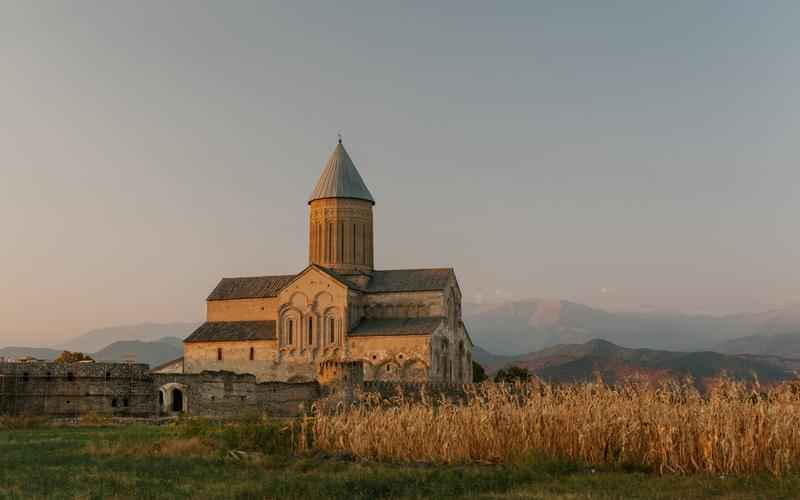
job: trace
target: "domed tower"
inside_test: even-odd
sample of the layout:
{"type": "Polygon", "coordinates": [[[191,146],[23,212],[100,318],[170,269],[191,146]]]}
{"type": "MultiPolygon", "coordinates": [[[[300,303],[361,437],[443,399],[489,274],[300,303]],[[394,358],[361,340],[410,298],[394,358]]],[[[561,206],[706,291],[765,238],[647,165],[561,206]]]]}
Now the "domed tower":
{"type": "Polygon", "coordinates": [[[368,273],[373,270],[373,216],[372,207],[376,203],[340,140],[330,156],[309,200],[310,212],[309,262],[345,274],[363,272],[368,273]]]}

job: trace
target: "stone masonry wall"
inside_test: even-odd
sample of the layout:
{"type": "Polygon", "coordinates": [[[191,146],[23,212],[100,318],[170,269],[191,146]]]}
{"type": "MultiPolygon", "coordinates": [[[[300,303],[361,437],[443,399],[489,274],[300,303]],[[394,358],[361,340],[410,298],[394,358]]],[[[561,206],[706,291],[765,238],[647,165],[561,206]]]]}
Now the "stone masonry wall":
{"type": "MultiPolygon", "coordinates": [[[[196,374],[154,374],[155,386],[160,390],[168,391],[177,388],[183,391],[185,413],[194,416],[221,417],[235,417],[249,414],[284,417],[298,415],[310,410],[312,403],[321,397],[322,392],[318,383],[257,382],[253,374],[239,374],[225,371],[207,372],[196,374]]],[[[166,408],[161,413],[169,413],[166,408]]]]}
{"type": "Polygon", "coordinates": [[[250,414],[277,417],[292,417],[310,412],[314,403],[325,397],[355,402],[357,393],[373,394],[390,401],[402,391],[407,400],[420,400],[423,393],[432,401],[459,401],[466,397],[464,386],[432,383],[405,383],[363,380],[363,367],[360,361],[341,362],[327,361],[320,367],[319,381],[297,383],[281,382],[258,382],[255,375],[220,371],[185,374],[177,373],[150,373],[146,364],[90,363],[63,364],[51,363],[0,363],[0,414],[74,417],[91,413],[113,416],[152,417],[174,414],[170,405],[177,390],[181,413],[196,416],[224,418],[239,417],[250,414]]]}
{"type": "Polygon", "coordinates": [[[0,363],[0,413],[15,415],[73,416],[91,413],[125,416],[152,416],[157,408],[154,396],[152,378],[148,372],[148,366],[143,364],[87,363],[60,364],[56,363],[0,363]]]}

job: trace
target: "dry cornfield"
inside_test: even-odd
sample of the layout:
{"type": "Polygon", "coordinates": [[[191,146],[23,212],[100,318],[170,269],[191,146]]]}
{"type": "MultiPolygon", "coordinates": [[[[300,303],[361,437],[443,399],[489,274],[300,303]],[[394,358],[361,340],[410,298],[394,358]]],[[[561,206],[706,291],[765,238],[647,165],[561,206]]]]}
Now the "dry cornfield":
{"type": "Polygon", "coordinates": [[[535,457],[569,460],[594,465],[629,466],[643,467],[661,473],[721,473],[742,474],[767,472],[777,475],[800,471],[800,398],[795,384],[789,383],[767,390],[724,379],[707,394],[700,394],[691,383],[668,382],[656,387],[634,381],[613,387],[598,383],[554,386],[539,382],[509,386],[484,383],[469,390],[467,400],[460,403],[427,400],[412,402],[400,396],[391,402],[368,399],[358,405],[332,412],[319,412],[309,423],[315,448],[334,453],[347,453],[363,458],[403,462],[462,463],[509,463],[535,457]]]}

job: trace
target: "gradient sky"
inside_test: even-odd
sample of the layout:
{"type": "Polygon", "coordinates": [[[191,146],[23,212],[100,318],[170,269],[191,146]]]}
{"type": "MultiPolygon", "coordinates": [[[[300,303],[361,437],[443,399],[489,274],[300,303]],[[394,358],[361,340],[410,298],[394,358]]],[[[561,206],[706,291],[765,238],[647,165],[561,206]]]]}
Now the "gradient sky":
{"type": "Polygon", "coordinates": [[[800,301],[800,35],[800,2],[739,1],[317,2],[25,2],[0,0],[0,344],[46,345],[101,326],[149,321],[201,321],[205,298],[220,277],[296,272],[307,264],[307,199],[339,132],[376,200],[376,266],[381,268],[454,266],[467,301],[558,297],[614,309],[659,309],[718,314],[763,309],[800,301]]]}

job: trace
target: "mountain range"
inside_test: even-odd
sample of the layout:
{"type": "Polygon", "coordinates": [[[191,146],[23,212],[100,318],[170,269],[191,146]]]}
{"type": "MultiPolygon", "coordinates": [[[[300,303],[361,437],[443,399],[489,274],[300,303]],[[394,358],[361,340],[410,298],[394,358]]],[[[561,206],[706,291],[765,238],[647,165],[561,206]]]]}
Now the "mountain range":
{"type": "MultiPolygon", "coordinates": [[[[629,370],[658,373],[689,373],[701,377],[708,375],[699,368],[704,364],[739,373],[757,373],[769,380],[800,369],[800,305],[766,312],[715,317],[653,312],[630,313],[606,311],[563,300],[528,300],[493,305],[464,303],[464,320],[474,344],[473,358],[491,371],[513,363],[557,379],[599,370],[614,378],[629,370]]],[[[144,323],[93,330],[62,344],[48,348],[7,347],[0,349],[0,357],[32,356],[41,359],[54,359],[64,350],[85,352],[100,361],[123,361],[130,358],[155,366],[182,355],[181,341],[197,327],[197,323],[144,323]]]]}
{"type": "MultiPolygon", "coordinates": [[[[715,350],[725,353],[751,352],[756,354],[789,355],[783,351],[791,346],[786,342],[796,342],[800,333],[800,304],[766,312],[723,316],[709,316],[656,312],[610,312],[563,300],[544,300],[534,299],[491,305],[464,303],[464,320],[474,343],[495,354],[514,355],[535,351],[556,345],[585,343],[593,339],[603,339],[625,347],[688,351],[715,350]],[[754,352],[763,336],[773,339],[768,349],[754,352]],[[750,346],[740,338],[758,336],[750,346]]],[[[800,352],[796,347],[791,347],[793,353],[800,352]]]]}
{"type": "Polygon", "coordinates": [[[38,359],[53,360],[64,350],[77,351],[88,354],[97,361],[110,361],[119,362],[129,360],[148,364],[152,367],[182,356],[182,339],[187,336],[197,327],[197,323],[173,323],[167,324],[145,323],[144,324],[113,327],[93,330],[62,344],[50,348],[10,347],[0,348],[0,357],[11,358],[30,356],[38,359]]]}
{"type": "Polygon", "coordinates": [[[525,368],[531,373],[544,380],[564,383],[593,380],[599,375],[606,383],[614,383],[635,375],[653,381],[669,378],[692,378],[698,386],[703,387],[723,374],[739,380],[752,380],[756,377],[761,384],[768,384],[795,378],[791,367],[774,358],[729,355],[708,351],[682,352],[646,349],[632,349],[621,347],[605,340],[595,339],[585,343],[559,345],[523,355],[500,360],[480,359],[481,353],[476,353],[476,361],[485,363],[486,372],[492,373],[503,367],[514,366],[525,368]]]}

